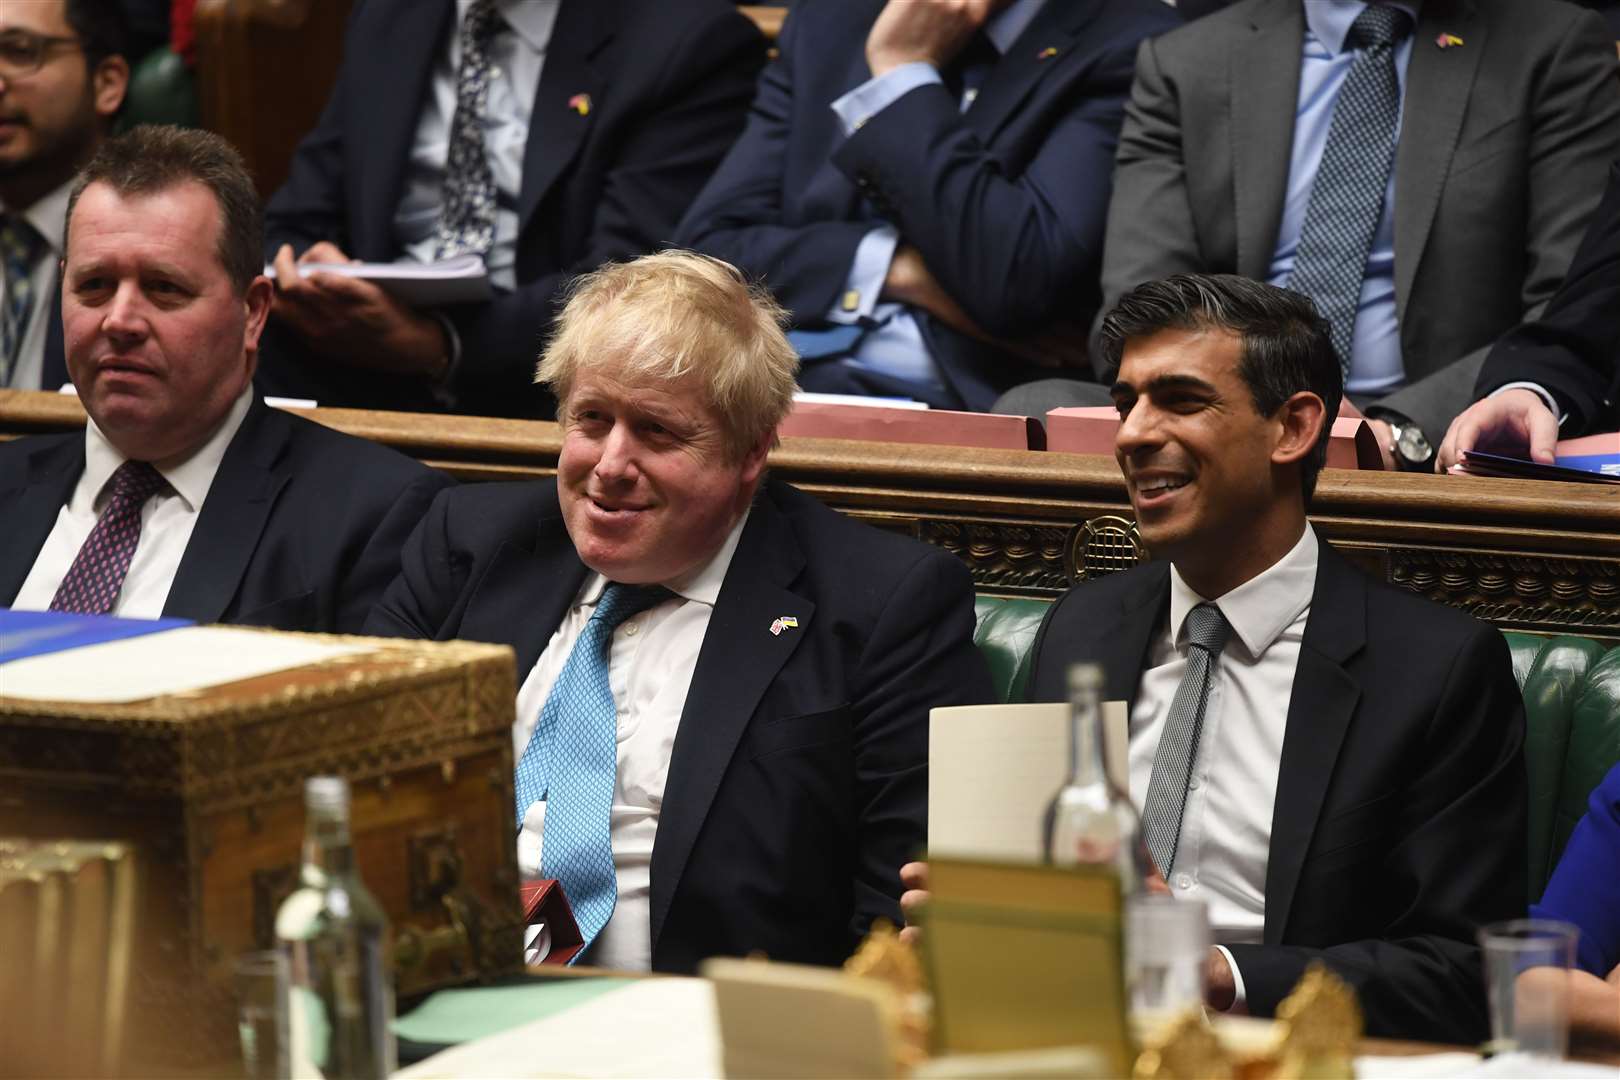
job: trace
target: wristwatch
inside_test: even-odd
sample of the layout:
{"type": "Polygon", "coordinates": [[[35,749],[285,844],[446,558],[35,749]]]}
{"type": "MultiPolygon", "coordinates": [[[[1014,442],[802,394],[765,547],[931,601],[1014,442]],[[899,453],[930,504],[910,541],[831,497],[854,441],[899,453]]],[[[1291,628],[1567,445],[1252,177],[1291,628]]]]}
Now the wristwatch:
{"type": "Polygon", "coordinates": [[[1428,471],[1432,469],[1435,450],[1419,426],[1407,419],[1393,416],[1385,416],[1386,421],[1390,427],[1392,438],[1389,448],[1399,471],[1428,471]]]}

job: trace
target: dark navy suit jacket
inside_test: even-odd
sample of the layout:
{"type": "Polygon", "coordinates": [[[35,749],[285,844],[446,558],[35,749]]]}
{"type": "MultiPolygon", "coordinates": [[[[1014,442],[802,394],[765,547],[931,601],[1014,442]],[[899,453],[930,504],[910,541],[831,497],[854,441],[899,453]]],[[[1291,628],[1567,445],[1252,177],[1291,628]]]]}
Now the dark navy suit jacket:
{"type": "MultiPolygon", "coordinates": [[[[168,595],[162,615],[197,620],[321,632],[358,632],[373,603],[398,570],[400,547],[435,495],[451,478],[391,450],[255,402],[226,450],[168,595]]],[[[13,601],[84,468],[84,433],[21,438],[0,447],[0,605],[13,601]]]]}
{"type": "MultiPolygon", "coordinates": [[[[491,302],[446,308],[462,342],[462,359],[454,381],[458,411],[530,416],[546,412],[546,399],[531,383],[561,288],[570,278],[611,259],[633,258],[671,240],[680,216],[738,133],[765,44],[753,25],[724,0],[564,0],[553,28],[534,101],[517,211],[516,290],[491,302]],[[578,109],[581,94],[589,97],[589,111],[578,109]]],[[[334,241],[355,259],[390,262],[401,254],[393,229],[410,152],[436,58],[456,23],[452,0],[361,0],[349,21],[342,69],[317,128],[301,142],[285,185],[271,198],[266,211],[267,255],[288,242],[299,253],[320,239],[334,241]]],[[[327,363],[310,356],[273,319],[259,370],[265,392],[317,397],[325,405],[433,408],[433,398],[425,384],[327,363]]]]}
{"type": "MultiPolygon", "coordinates": [[[[898,923],[899,867],[919,854],[925,840],[928,711],[933,706],[990,702],[992,690],[985,662],[972,642],[974,611],[972,580],[959,561],[939,549],[857,523],[784,484],[768,480],[754,503],[713,609],[673,746],[651,865],[651,963],[656,970],[691,972],[704,957],[763,951],[775,960],[837,965],[849,956],[875,916],[898,923]],[[771,634],[773,620],[795,615],[798,627],[771,634]]],[[[555,482],[471,485],[442,493],[406,547],[403,570],[365,629],[372,634],[497,642],[514,647],[519,680],[534,666],[588,574],[564,529],[555,482]]]]}
{"type": "MultiPolygon", "coordinates": [[[[1370,580],[1324,543],[1288,707],[1265,879],[1265,919],[1262,944],[1231,945],[1252,1013],[1270,1016],[1312,961],[1321,961],[1356,988],[1371,1035],[1476,1043],[1489,1033],[1476,931],[1483,923],[1521,916],[1524,910],[1527,812],[1523,705],[1502,633],[1464,614],[1370,580]]],[[[1169,605],[1169,563],[1155,562],[1078,586],[1054,604],[1037,637],[1031,680],[1032,701],[1066,700],[1065,670],[1075,660],[1095,660],[1106,667],[1109,699],[1134,701],[1155,633],[1164,625],[1169,605]]]]}
{"type": "MultiPolygon", "coordinates": [[[[872,77],[863,53],[867,35],[883,4],[877,0],[844,0],[795,8],[783,27],[779,59],[766,66],[743,134],[681,223],[679,243],[719,256],[763,278],[801,327],[815,327],[841,296],[857,246],[878,215],[896,225],[903,241],[918,247],[934,276],[980,328],[995,336],[1016,338],[1045,330],[1057,320],[1086,324],[1099,301],[1098,279],[1115,148],[1139,42],[1178,24],[1174,10],[1156,0],[1051,0],[998,62],[967,112],[943,85],[920,86],[874,116],[848,139],[829,104],[872,77]]],[[[919,312],[923,336],[959,404],[985,410],[1004,389],[1042,373],[1003,351],[956,332],[919,312]]]]}

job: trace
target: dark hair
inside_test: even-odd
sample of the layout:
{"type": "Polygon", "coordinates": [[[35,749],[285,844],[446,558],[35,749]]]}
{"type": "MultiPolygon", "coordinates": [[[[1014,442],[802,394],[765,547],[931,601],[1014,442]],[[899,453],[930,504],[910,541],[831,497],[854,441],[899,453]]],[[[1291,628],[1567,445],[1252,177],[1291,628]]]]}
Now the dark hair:
{"type": "Polygon", "coordinates": [[[93,71],[101,61],[111,56],[125,56],[132,66],[139,57],[128,57],[129,40],[128,25],[122,0],[65,0],[64,8],[65,20],[79,39],[85,56],[88,70],[93,71]]]}
{"type": "Polygon", "coordinates": [[[189,181],[209,187],[222,216],[217,254],[240,294],[263,272],[263,215],[257,191],[240,155],[226,140],[209,132],[164,125],[142,125],[105,141],[75,181],[70,194],[66,218],[70,227],[74,209],[84,190],[92,183],[106,183],[121,197],[156,194],[189,181]]]}
{"type": "Polygon", "coordinates": [[[1301,462],[1301,485],[1307,503],[1314,491],[1317,475],[1325,463],[1332,422],[1342,400],[1342,373],[1332,346],[1329,325],[1307,295],[1235,275],[1182,274],[1141,284],[1125,295],[1103,319],[1099,338],[1106,372],[1117,372],[1127,342],[1169,329],[1191,330],[1220,329],[1235,333],[1242,341],[1238,373],[1249,390],[1257,412],[1269,417],[1293,394],[1308,390],[1321,398],[1326,408],[1325,422],[1313,451],[1301,462]]]}

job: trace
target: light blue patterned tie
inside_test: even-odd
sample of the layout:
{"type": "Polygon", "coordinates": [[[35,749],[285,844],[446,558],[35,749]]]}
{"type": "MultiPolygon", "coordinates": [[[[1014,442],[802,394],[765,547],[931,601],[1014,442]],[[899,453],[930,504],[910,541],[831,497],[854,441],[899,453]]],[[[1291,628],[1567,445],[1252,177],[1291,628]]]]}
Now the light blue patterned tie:
{"type": "Polygon", "coordinates": [[[1353,334],[1367,258],[1383,209],[1383,203],[1394,158],[1401,99],[1394,57],[1395,46],[1411,27],[1407,15],[1399,9],[1373,3],[1356,18],[1346,42],[1359,52],[1337,96],[1327,139],[1308,202],[1288,287],[1311,297],[1331,328],[1331,339],[1346,379],[1349,375],[1353,334]]]}
{"type": "Polygon", "coordinates": [[[45,244],[43,237],[24,219],[14,215],[0,217],[0,388],[8,386],[16,364],[33,305],[32,272],[45,244]]]}
{"type": "Polygon", "coordinates": [[[587,949],[612,914],[616,901],[616,881],[610,837],[611,810],[616,781],[617,713],[609,678],[609,653],[613,631],[628,618],[672,596],[663,586],[627,585],[609,582],[575,643],[542,708],[539,720],[518,764],[515,781],[517,822],[520,827],[528,807],[543,798],[546,802],[541,874],[561,881],[587,949]]]}

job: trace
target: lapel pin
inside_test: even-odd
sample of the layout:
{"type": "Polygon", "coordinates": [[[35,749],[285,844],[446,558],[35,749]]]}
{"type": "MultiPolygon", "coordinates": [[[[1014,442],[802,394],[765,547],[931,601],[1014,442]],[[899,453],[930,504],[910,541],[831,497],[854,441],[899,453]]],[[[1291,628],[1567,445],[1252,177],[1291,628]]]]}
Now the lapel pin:
{"type": "Polygon", "coordinates": [[[568,107],[575,111],[581,116],[587,116],[591,109],[592,102],[589,93],[580,93],[572,96],[568,101],[568,107]]]}
{"type": "Polygon", "coordinates": [[[1464,45],[1464,41],[1461,37],[1448,33],[1441,33],[1435,39],[1437,47],[1444,49],[1455,47],[1460,47],[1464,45]]]}
{"type": "Polygon", "coordinates": [[[1037,59],[1043,61],[1048,60],[1058,55],[1059,50],[1055,47],[1049,46],[1040,51],[1037,56],[1037,59]]]}
{"type": "Polygon", "coordinates": [[[793,616],[781,616],[774,620],[770,627],[770,631],[773,636],[780,636],[785,629],[794,629],[799,626],[799,622],[797,618],[793,616]]]}

